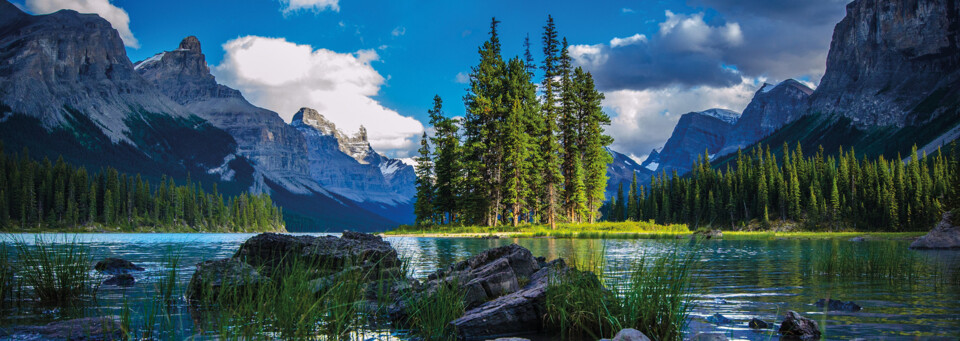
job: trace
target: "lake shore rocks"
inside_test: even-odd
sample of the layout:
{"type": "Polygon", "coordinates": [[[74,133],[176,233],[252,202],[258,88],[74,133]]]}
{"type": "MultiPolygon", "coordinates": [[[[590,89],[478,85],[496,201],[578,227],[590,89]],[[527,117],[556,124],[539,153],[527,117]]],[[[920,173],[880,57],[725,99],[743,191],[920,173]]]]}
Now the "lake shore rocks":
{"type": "Polygon", "coordinates": [[[94,269],[99,272],[112,275],[125,274],[131,272],[137,272],[144,271],[145,269],[136,265],[130,261],[119,258],[110,257],[100,261],[95,264],[94,269]]]}
{"type": "Polygon", "coordinates": [[[192,301],[200,301],[206,299],[213,299],[227,288],[235,292],[244,290],[262,283],[269,279],[260,274],[253,266],[233,258],[207,261],[198,264],[186,290],[186,297],[192,301]]]}
{"type": "Polygon", "coordinates": [[[0,330],[0,335],[3,339],[20,340],[92,341],[124,340],[124,335],[120,322],[110,318],[96,317],[89,317],[55,322],[41,326],[16,327],[11,330],[0,330]]]}
{"type": "Polygon", "coordinates": [[[701,238],[706,239],[723,239],[723,231],[716,229],[711,230],[697,230],[691,235],[691,239],[701,238]]]}
{"type": "Polygon", "coordinates": [[[650,341],[650,338],[641,332],[635,329],[628,328],[620,331],[615,335],[612,341],[650,341]]]}
{"type": "Polygon", "coordinates": [[[802,316],[798,313],[794,311],[788,311],[785,315],[779,331],[783,340],[818,340],[821,336],[821,332],[816,321],[802,316]]]}
{"type": "Polygon", "coordinates": [[[764,321],[757,318],[753,318],[748,322],[748,326],[753,329],[767,329],[771,327],[770,324],[764,321]]]}
{"type": "Polygon", "coordinates": [[[825,308],[830,311],[843,311],[854,312],[859,311],[863,308],[852,301],[845,302],[840,300],[826,299],[820,299],[814,304],[819,308],[825,308]]]}
{"type": "Polygon", "coordinates": [[[919,238],[910,245],[910,249],[953,249],[960,248],[960,227],[956,222],[957,218],[950,212],[943,213],[942,219],[928,234],[919,238]]]}
{"type": "Polygon", "coordinates": [[[539,262],[529,250],[518,245],[513,244],[505,246],[486,250],[475,256],[429,275],[424,285],[425,290],[433,290],[442,283],[456,282],[465,292],[464,300],[468,310],[500,296],[518,291],[525,284],[531,281],[534,274],[541,269],[539,262]]]}
{"type": "Polygon", "coordinates": [[[130,287],[134,285],[136,281],[132,275],[128,274],[121,274],[112,277],[104,281],[102,285],[109,285],[123,287],[130,287]]]}

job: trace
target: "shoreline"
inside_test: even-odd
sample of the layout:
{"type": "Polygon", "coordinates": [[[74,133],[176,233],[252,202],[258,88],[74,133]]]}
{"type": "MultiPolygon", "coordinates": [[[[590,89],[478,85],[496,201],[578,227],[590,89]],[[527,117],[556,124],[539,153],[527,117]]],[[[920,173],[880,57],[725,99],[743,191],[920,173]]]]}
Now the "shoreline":
{"type": "MultiPolygon", "coordinates": [[[[453,238],[463,238],[480,239],[486,237],[523,239],[658,239],[678,239],[689,238],[695,234],[691,232],[577,232],[559,231],[555,233],[531,232],[503,232],[481,233],[476,232],[462,233],[445,232],[401,233],[377,233],[382,237],[453,238]]],[[[716,239],[737,240],[817,239],[847,239],[862,237],[866,240],[913,240],[928,233],[926,232],[786,232],[759,231],[724,231],[722,237],[716,239]]]]}

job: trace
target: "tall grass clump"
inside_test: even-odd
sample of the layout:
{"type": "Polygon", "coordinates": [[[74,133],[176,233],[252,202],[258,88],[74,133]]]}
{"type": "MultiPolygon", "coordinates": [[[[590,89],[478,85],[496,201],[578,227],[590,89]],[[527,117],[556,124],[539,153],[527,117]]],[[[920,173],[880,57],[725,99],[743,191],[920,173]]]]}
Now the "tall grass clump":
{"type": "Polygon", "coordinates": [[[604,288],[599,278],[592,272],[579,270],[574,268],[551,277],[545,299],[547,328],[560,333],[561,337],[565,339],[578,339],[582,338],[597,339],[611,336],[617,331],[615,318],[619,313],[619,306],[618,299],[613,292],[604,288]]]}
{"type": "Polygon", "coordinates": [[[425,292],[418,295],[410,295],[405,298],[408,310],[407,325],[415,332],[417,336],[426,341],[449,340],[456,340],[456,330],[449,322],[455,320],[463,315],[465,311],[464,292],[460,290],[455,281],[440,283],[436,290],[425,292]]]}
{"type": "Polygon", "coordinates": [[[15,284],[13,269],[9,261],[9,252],[6,243],[0,243],[0,307],[3,307],[7,300],[11,298],[15,284]]]}
{"type": "Polygon", "coordinates": [[[40,304],[48,306],[76,306],[81,305],[93,296],[96,290],[94,279],[90,272],[91,262],[92,257],[88,248],[82,246],[76,238],[49,241],[38,235],[35,239],[34,245],[29,245],[22,240],[14,240],[17,258],[17,264],[20,275],[24,284],[32,289],[31,294],[40,304]]]}
{"type": "Polygon", "coordinates": [[[686,327],[694,296],[692,279],[697,253],[693,251],[684,256],[675,249],[666,255],[655,259],[644,254],[634,263],[625,282],[620,286],[613,286],[619,291],[620,303],[619,314],[616,318],[622,328],[634,328],[656,340],[682,340],[682,332],[686,327]]]}
{"type": "Polygon", "coordinates": [[[936,273],[938,269],[925,262],[920,255],[895,242],[887,242],[849,243],[836,241],[828,244],[824,243],[817,245],[810,254],[810,272],[817,275],[829,277],[898,280],[912,281],[918,278],[921,274],[936,273]]]}

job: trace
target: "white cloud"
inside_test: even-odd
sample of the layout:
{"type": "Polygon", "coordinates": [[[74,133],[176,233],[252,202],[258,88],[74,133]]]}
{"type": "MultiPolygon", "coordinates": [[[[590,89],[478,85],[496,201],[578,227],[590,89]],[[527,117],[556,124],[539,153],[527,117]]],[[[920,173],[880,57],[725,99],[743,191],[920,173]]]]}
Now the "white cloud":
{"type": "Polygon", "coordinates": [[[469,83],[469,74],[465,72],[461,72],[457,73],[454,80],[456,83],[465,84],[469,83]]]}
{"type": "Polygon", "coordinates": [[[313,107],[347,133],[356,132],[363,125],[374,148],[383,153],[398,155],[405,155],[416,148],[413,142],[423,131],[423,125],[418,121],[383,106],[374,99],[385,80],[370,64],[380,58],[374,50],[363,50],[352,53],[340,53],[325,49],[315,49],[309,45],[296,44],[281,38],[270,38],[255,36],[245,36],[224,43],[225,54],[222,63],[212,69],[222,83],[240,90],[254,104],[276,111],[288,122],[300,107],[313,107]]]}
{"type": "Polygon", "coordinates": [[[139,48],[140,44],[133,34],[129,27],[130,18],[127,12],[121,8],[115,6],[108,0],[27,0],[25,4],[29,11],[35,14],[46,14],[55,12],[62,9],[70,9],[82,13],[95,13],[106,20],[118,31],[121,38],[126,46],[134,48],[139,48]]]}
{"type": "Polygon", "coordinates": [[[603,104],[607,112],[611,114],[612,124],[606,129],[615,140],[611,148],[624,154],[641,156],[634,159],[643,159],[652,149],[661,147],[670,136],[680,116],[688,112],[701,111],[712,108],[723,108],[741,112],[749,102],[761,81],[757,79],[742,78],[741,83],[730,87],[715,87],[701,86],[690,88],[676,86],[658,89],[606,91],[603,104]]]}
{"type": "Polygon", "coordinates": [[[622,7],[621,12],[625,14],[630,14],[635,13],[635,10],[634,10],[630,8],[623,8],[622,7]]]}
{"type": "Polygon", "coordinates": [[[280,0],[281,6],[282,6],[281,10],[284,14],[288,14],[302,10],[306,11],[321,12],[328,9],[337,12],[339,11],[339,0],[280,0]]]}
{"type": "Polygon", "coordinates": [[[404,35],[406,32],[406,28],[402,26],[397,26],[399,27],[394,28],[391,33],[392,36],[396,37],[404,35]]]}
{"type": "Polygon", "coordinates": [[[710,26],[703,20],[704,12],[689,15],[675,14],[669,10],[665,12],[667,19],[659,25],[659,33],[665,45],[677,51],[701,53],[714,52],[722,48],[743,44],[743,37],[738,23],[729,22],[722,26],[710,26]]]}
{"type": "Polygon", "coordinates": [[[618,47],[623,46],[631,45],[643,42],[647,42],[646,36],[638,33],[632,36],[624,38],[620,38],[616,37],[610,41],[610,46],[614,48],[618,47]]]}

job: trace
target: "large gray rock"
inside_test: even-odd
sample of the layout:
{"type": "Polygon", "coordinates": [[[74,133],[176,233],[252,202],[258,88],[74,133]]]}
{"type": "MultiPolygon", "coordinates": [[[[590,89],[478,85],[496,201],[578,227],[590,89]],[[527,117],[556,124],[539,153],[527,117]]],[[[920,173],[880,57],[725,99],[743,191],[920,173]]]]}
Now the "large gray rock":
{"type": "Polygon", "coordinates": [[[817,89],[811,98],[813,112],[833,113],[848,117],[858,126],[893,125],[901,126],[927,121],[939,115],[956,115],[952,104],[960,89],[960,25],[957,25],[960,9],[955,0],[927,0],[911,1],[889,0],[857,0],[847,4],[847,16],[836,25],[826,63],[826,70],[817,89]]]}
{"type": "Polygon", "coordinates": [[[615,335],[612,341],[651,341],[646,335],[639,331],[631,328],[627,328],[620,331],[615,335]]]}
{"type": "Polygon", "coordinates": [[[16,327],[11,330],[0,330],[0,334],[4,339],[17,340],[41,340],[86,341],[97,341],[124,340],[125,336],[122,330],[120,323],[115,320],[109,318],[95,317],[54,322],[43,326],[16,327]]]}
{"type": "Polygon", "coordinates": [[[515,292],[521,288],[521,283],[531,282],[534,275],[540,269],[540,265],[529,250],[518,245],[513,244],[505,246],[486,250],[470,259],[456,263],[445,269],[429,275],[425,284],[426,289],[431,290],[444,282],[455,282],[465,291],[465,306],[469,309],[498,297],[515,292]]]}
{"type": "Polygon", "coordinates": [[[910,245],[910,248],[919,249],[941,249],[960,248],[960,227],[953,222],[954,218],[951,212],[947,212],[943,214],[942,219],[928,234],[919,238],[910,245]]]}
{"type": "Polygon", "coordinates": [[[798,313],[794,311],[788,311],[785,315],[779,331],[783,339],[792,340],[816,340],[821,338],[821,332],[817,322],[811,319],[803,317],[798,313]]]}
{"type": "Polygon", "coordinates": [[[347,266],[358,266],[365,270],[382,270],[399,267],[400,263],[396,250],[380,237],[375,235],[346,231],[341,237],[329,236],[316,237],[312,236],[295,236],[286,234],[264,233],[254,236],[243,243],[233,258],[240,260],[258,269],[265,275],[273,275],[279,267],[298,262],[304,265],[332,272],[339,272],[347,266]]]}
{"type": "Polygon", "coordinates": [[[263,283],[269,279],[260,275],[253,266],[233,258],[206,261],[197,265],[196,270],[187,286],[186,297],[194,302],[209,299],[214,299],[222,292],[226,290],[241,293],[263,283]]]}
{"type": "Polygon", "coordinates": [[[549,286],[549,278],[563,273],[569,270],[561,258],[546,264],[532,275],[529,283],[518,291],[500,297],[469,310],[460,318],[450,323],[455,326],[461,340],[484,340],[489,338],[543,333],[543,319],[546,313],[545,303],[546,293],[549,286]]]}
{"type": "Polygon", "coordinates": [[[144,271],[145,269],[129,261],[123,259],[110,257],[100,261],[95,264],[95,270],[102,273],[115,275],[120,274],[125,274],[131,272],[137,272],[144,271]]]}

